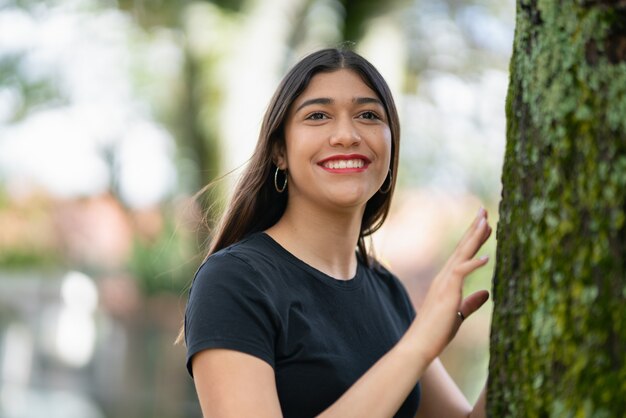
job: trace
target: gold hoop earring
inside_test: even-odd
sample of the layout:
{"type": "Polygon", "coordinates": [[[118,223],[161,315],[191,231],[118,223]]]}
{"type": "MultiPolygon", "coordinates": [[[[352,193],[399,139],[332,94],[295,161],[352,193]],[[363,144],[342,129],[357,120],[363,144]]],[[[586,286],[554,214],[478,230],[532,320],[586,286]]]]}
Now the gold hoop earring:
{"type": "Polygon", "coordinates": [[[288,180],[287,175],[287,171],[286,169],[284,170],[285,174],[284,182],[281,188],[278,185],[278,175],[279,171],[281,171],[279,167],[277,167],[275,173],[274,178],[274,182],[275,188],[278,193],[282,193],[286,190],[288,180]]]}
{"type": "MultiPolygon", "coordinates": [[[[389,182],[388,186],[384,189],[383,190],[382,185],[380,190],[378,191],[383,194],[385,194],[387,193],[391,190],[393,177],[392,174],[391,170],[390,168],[388,174],[389,182]]],[[[383,184],[384,186],[384,183],[383,184]]]]}

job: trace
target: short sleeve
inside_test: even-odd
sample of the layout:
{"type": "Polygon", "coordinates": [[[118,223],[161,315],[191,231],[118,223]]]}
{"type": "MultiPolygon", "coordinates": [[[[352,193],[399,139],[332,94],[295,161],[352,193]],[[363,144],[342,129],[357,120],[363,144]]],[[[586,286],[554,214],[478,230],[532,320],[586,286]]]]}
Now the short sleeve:
{"type": "Polygon", "coordinates": [[[279,320],[275,308],[268,291],[268,287],[261,276],[245,261],[229,253],[216,253],[207,259],[197,272],[191,287],[185,315],[185,339],[187,347],[187,369],[193,378],[191,363],[192,356],[203,350],[213,348],[223,348],[235,350],[255,356],[265,361],[274,367],[274,348],[279,320]]]}

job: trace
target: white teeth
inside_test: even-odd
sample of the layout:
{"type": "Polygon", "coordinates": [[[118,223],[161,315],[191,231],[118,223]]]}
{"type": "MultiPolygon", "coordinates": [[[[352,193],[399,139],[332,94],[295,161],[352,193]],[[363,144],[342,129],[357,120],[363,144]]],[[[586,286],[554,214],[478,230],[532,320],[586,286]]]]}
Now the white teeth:
{"type": "Polygon", "coordinates": [[[324,163],[324,167],[332,169],[358,168],[362,168],[364,165],[364,161],[360,159],[354,159],[352,160],[342,160],[328,161],[324,163]]]}

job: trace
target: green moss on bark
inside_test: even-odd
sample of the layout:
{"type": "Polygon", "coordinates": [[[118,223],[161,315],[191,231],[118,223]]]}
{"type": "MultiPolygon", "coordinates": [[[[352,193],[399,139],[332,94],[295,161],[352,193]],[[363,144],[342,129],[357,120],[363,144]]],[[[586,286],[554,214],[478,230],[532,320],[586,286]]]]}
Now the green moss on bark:
{"type": "Polygon", "coordinates": [[[494,313],[492,325],[488,414],[492,417],[612,417],[626,414],[626,243],[626,61],[620,58],[621,36],[626,43],[625,12],[615,2],[559,1],[518,1],[514,52],[510,66],[511,78],[507,101],[507,146],[502,180],[503,192],[497,236],[498,244],[494,283],[494,313]]]}

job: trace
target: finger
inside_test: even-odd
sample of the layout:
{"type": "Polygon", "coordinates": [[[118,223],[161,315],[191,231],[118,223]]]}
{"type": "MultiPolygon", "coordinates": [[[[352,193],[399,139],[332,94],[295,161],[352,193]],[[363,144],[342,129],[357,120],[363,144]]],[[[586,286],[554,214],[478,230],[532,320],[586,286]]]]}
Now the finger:
{"type": "Polygon", "coordinates": [[[466,318],[473,314],[477,310],[489,299],[489,292],[485,290],[482,290],[475,292],[465,298],[461,303],[459,310],[463,315],[466,318]]]}
{"type": "Polygon", "coordinates": [[[469,236],[467,241],[463,245],[458,248],[458,259],[462,260],[466,260],[471,258],[475,256],[475,255],[488,237],[490,233],[489,231],[490,227],[487,222],[486,218],[482,218],[479,222],[472,234],[469,236]]]}
{"type": "Polygon", "coordinates": [[[479,244],[479,248],[483,246],[484,244],[492,234],[492,229],[490,225],[488,223],[487,225],[482,236],[481,237],[479,244]]]}
{"type": "Polygon", "coordinates": [[[478,258],[474,258],[464,262],[460,263],[455,267],[453,271],[453,275],[455,275],[460,278],[463,278],[475,271],[477,269],[483,266],[488,263],[489,259],[488,255],[485,255],[478,258]]]}
{"type": "Polygon", "coordinates": [[[481,207],[476,217],[457,245],[454,251],[444,266],[444,271],[452,271],[460,262],[464,262],[474,257],[482,245],[487,240],[491,233],[491,228],[487,222],[488,212],[485,208],[481,207]]]}
{"type": "Polygon", "coordinates": [[[487,222],[487,226],[484,237],[483,236],[482,242],[484,242],[488,239],[492,232],[492,227],[487,222]]]}
{"type": "Polygon", "coordinates": [[[459,241],[458,245],[457,243],[457,247],[458,247],[462,245],[468,240],[472,233],[476,228],[481,219],[485,216],[486,212],[486,210],[482,207],[480,207],[478,212],[476,216],[464,234],[459,241]]]}
{"type": "Polygon", "coordinates": [[[489,236],[491,228],[487,222],[486,212],[482,207],[477,216],[474,220],[457,245],[454,251],[448,260],[447,266],[451,266],[474,257],[481,246],[489,236]]]}

